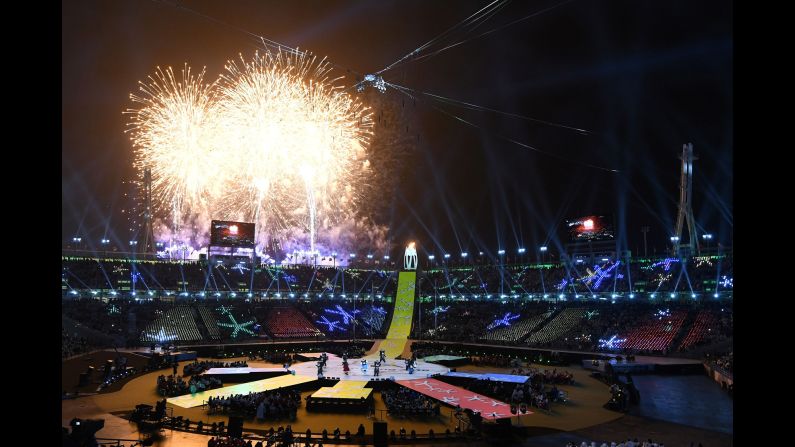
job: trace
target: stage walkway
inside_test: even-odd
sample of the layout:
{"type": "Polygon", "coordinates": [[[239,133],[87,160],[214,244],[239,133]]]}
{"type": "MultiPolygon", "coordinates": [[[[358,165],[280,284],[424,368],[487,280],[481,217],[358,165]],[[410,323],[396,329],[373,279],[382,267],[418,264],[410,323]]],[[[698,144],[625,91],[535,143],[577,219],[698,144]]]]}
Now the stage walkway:
{"type": "Polygon", "coordinates": [[[493,373],[487,373],[479,374],[481,373],[458,372],[449,372],[443,375],[449,377],[474,379],[477,380],[489,380],[495,382],[501,382],[519,384],[523,384],[529,380],[529,376],[505,374],[493,373]]]}
{"type": "Polygon", "coordinates": [[[315,377],[289,374],[282,376],[236,385],[171,398],[167,398],[167,402],[184,408],[190,408],[203,405],[210,398],[223,397],[238,394],[244,394],[254,393],[289,387],[317,380],[315,377]]]}
{"type": "MultiPolygon", "coordinates": [[[[496,419],[509,418],[512,416],[509,404],[448,384],[432,378],[423,379],[401,380],[396,383],[452,406],[459,406],[463,409],[469,409],[479,412],[484,419],[496,419]]],[[[531,411],[526,414],[532,414],[531,411]]]]}
{"type": "Polygon", "coordinates": [[[416,277],[416,271],[400,271],[399,275],[394,310],[389,330],[385,339],[372,349],[375,351],[364,358],[369,359],[379,359],[379,350],[384,350],[387,358],[397,358],[403,353],[411,331],[415,299],[416,277]]]}

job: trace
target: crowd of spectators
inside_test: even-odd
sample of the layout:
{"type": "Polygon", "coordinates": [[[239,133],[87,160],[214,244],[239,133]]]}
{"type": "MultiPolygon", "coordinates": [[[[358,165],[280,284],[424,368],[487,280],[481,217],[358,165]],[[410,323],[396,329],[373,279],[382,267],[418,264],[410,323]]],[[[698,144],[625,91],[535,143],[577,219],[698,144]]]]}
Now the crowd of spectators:
{"type": "Polygon", "coordinates": [[[558,389],[557,385],[570,385],[574,383],[573,375],[565,371],[551,370],[542,370],[534,368],[515,368],[511,373],[515,375],[525,375],[529,377],[528,381],[523,384],[516,384],[486,379],[478,379],[465,386],[468,390],[519,406],[524,405],[549,410],[550,402],[561,402],[566,400],[566,393],[562,390],[558,389]]]}
{"type": "Polygon", "coordinates": [[[223,387],[223,383],[219,379],[207,376],[193,376],[186,382],[183,377],[171,375],[159,375],[157,381],[157,391],[160,396],[173,397],[190,393],[191,394],[211,389],[223,387]]]}
{"type": "MultiPolygon", "coordinates": [[[[702,300],[686,303],[643,300],[554,302],[513,298],[511,294],[539,293],[535,288],[544,277],[542,289],[554,297],[557,278],[568,295],[592,275],[594,266],[576,265],[489,265],[477,263],[458,267],[433,267],[420,274],[418,289],[422,292],[411,334],[413,339],[526,346],[540,348],[658,355],[662,353],[710,349],[732,338],[733,324],[730,302],[702,300]],[[681,326],[650,325],[661,311],[682,315],[679,310],[687,313],[681,326]],[[663,332],[666,338],[665,346],[646,342],[663,332]],[[604,343],[613,337],[631,341],[604,343]],[[660,330],[643,331],[642,323],[660,330]],[[628,351],[623,344],[631,343],[637,348],[628,351]],[[510,315],[506,325],[496,323],[510,315]],[[487,291],[493,298],[483,298],[487,291]]],[[[302,266],[274,267],[254,266],[254,289],[262,276],[269,276],[265,289],[282,290],[282,299],[263,299],[255,292],[253,300],[240,292],[239,299],[217,298],[209,291],[206,298],[176,294],[167,299],[133,300],[122,291],[119,298],[71,298],[68,293],[62,301],[64,316],[100,333],[126,337],[128,346],[140,345],[144,337],[169,336],[170,326],[152,324],[162,320],[190,320],[191,340],[220,342],[251,338],[270,335],[267,323],[277,308],[286,308],[305,318],[308,331],[298,333],[324,339],[348,339],[356,337],[383,338],[394,304],[375,299],[373,294],[394,295],[395,273],[386,271],[302,266]],[[255,333],[229,328],[230,314],[239,322],[254,320],[254,324],[245,327],[255,333]],[[332,298],[303,295],[326,289],[341,293],[332,298]],[[353,293],[361,293],[354,310],[353,293]],[[176,315],[172,310],[177,306],[184,306],[176,315]]],[[[190,290],[198,278],[204,291],[208,274],[221,291],[221,284],[237,284],[244,275],[249,285],[252,274],[245,266],[213,265],[198,261],[188,263],[63,258],[66,282],[78,277],[85,286],[107,289],[109,284],[130,286],[131,279],[168,288],[172,287],[158,275],[180,278],[173,288],[190,290]]],[[[705,297],[718,280],[722,291],[731,287],[732,257],[706,258],[677,259],[633,260],[621,277],[611,277],[588,285],[589,289],[620,291],[632,277],[632,291],[659,291],[664,298],[668,281],[654,282],[686,266],[689,277],[688,286],[705,297]]],[[[63,337],[63,356],[81,352],[85,343],[71,335],[63,337]]],[[[611,275],[626,267],[623,262],[611,275]]]]}
{"type": "Polygon", "coordinates": [[[183,370],[183,376],[189,376],[202,373],[212,368],[232,368],[249,367],[245,360],[229,362],[205,360],[203,361],[197,361],[184,365],[183,370]]]}
{"type": "MultiPolygon", "coordinates": [[[[594,441],[590,443],[584,441],[580,443],[572,442],[567,443],[565,447],[665,447],[663,443],[653,442],[650,438],[646,441],[639,441],[637,437],[633,439],[627,439],[626,441],[612,442],[609,445],[606,441],[600,444],[594,441]]],[[[700,442],[698,447],[701,447],[700,442]]]]}
{"type": "Polygon", "coordinates": [[[726,372],[733,374],[733,351],[726,354],[714,356],[710,356],[708,359],[709,362],[726,372]]]}
{"type": "Polygon", "coordinates": [[[207,296],[214,292],[236,292],[239,284],[247,284],[255,290],[297,294],[316,294],[323,293],[338,294],[346,291],[374,291],[379,294],[393,295],[397,284],[395,269],[382,270],[374,268],[363,270],[355,268],[340,268],[306,265],[277,265],[253,264],[249,261],[229,261],[220,263],[203,261],[159,261],[116,259],[71,258],[63,257],[62,262],[62,283],[78,288],[124,290],[136,285],[142,290],[147,290],[146,284],[156,284],[167,290],[207,291],[207,296]]]}
{"type": "Polygon", "coordinates": [[[440,406],[437,400],[428,398],[422,394],[408,388],[400,388],[392,390],[384,390],[380,393],[390,415],[397,416],[439,415],[440,411],[440,406]]]}
{"type": "Polygon", "coordinates": [[[301,404],[301,397],[299,392],[295,390],[278,390],[232,395],[224,397],[211,397],[207,403],[209,413],[226,413],[250,417],[254,417],[258,420],[288,418],[295,421],[298,408],[301,404]]]}
{"type": "MultiPolygon", "coordinates": [[[[604,291],[621,292],[653,290],[661,293],[671,291],[678,283],[675,279],[683,267],[687,269],[690,287],[699,292],[710,288],[714,290],[716,279],[733,278],[733,264],[731,255],[720,258],[693,257],[682,260],[673,258],[637,259],[630,262],[622,261],[615,267],[615,260],[566,264],[562,263],[535,264],[530,260],[518,259],[505,263],[482,263],[475,260],[461,265],[445,263],[428,267],[420,277],[423,281],[422,289],[438,295],[540,293],[576,292],[585,293],[604,291]]],[[[275,265],[253,264],[249,261],[227,261],[222,263],[202,261],[133,261],[122,259],[64,258],[62,280],[66,285],[81,288],[123,290],[131,285],[158,284],[164,289],[204,291],[207,285],[220,292],[235,292],[239,283],[250,285],[254,289],[299,294],[338,293],[373,293],[391,296],[396,291],[397,277],[394,267],[340,268],[306,265],[275,265]]]]}
{"type": "Polygon", "coordinates": [[[62,329],[62,359],[64,359],[90,351],[91,347],[84,337],[74,336],[67,332],[66,330],[62,329]]]}

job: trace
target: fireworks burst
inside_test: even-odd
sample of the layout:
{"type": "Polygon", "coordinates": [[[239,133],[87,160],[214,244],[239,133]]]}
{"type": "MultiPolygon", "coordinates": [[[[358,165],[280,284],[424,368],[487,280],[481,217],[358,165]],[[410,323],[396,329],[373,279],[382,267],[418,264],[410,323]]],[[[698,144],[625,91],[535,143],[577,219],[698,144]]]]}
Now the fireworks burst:
{"type": "Polygon", "coordinates": [[[260,231],[265,228],[272,234],[299,227],[309,231],[313,251],[316,227],[328,229],[343,219],[351,219],[361,197],[359,192],[368,178],[369,168],[368,152],[373,124],[370,110],[336,84],[341,78],[330,79],[330,64],[309,54],[255,53],[252,59],[227,62],[224,73],[215,82],[205,83],[203,71],[194,76],[186,65],[179,80],[171,68],[160,70],[140,87],[141,95],[131,95],[131,100],[141,107],[126,111],[131,117],[128,130],[135,150],[135,167],[141,172],[151,168],[154,205],[159,213],[172,216],[174,230],[193,221],[198,214],[206,218],[255,221],[260,231]]]}

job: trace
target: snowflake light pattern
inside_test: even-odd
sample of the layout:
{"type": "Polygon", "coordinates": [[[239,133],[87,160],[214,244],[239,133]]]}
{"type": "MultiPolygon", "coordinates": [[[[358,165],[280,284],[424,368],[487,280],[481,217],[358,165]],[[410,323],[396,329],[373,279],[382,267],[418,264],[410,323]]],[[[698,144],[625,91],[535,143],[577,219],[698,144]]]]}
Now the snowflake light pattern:
{"type": "Polygon", "coordinates": [[[607,340],[603,339],[599,339],[598,344],[600,348],[613,349],[620,348],[621,343],[625,342],[627,339],[618,338],[618,335],[614,335],[607,340]]]}
{"type": "Polygon", "coordinates": [[[336,310],[331,308],[324,309],[325,312],[338,315],[343,318],[343,324],[347,325],[351,323],[349,322],[355,321],[355,315],[361,312],[359,309],[349,312],[343,309],[341,305],[335,305],[336,310]]]}
{"type": "Polygon", "coordinates": [[[170,335],[165,333],[164,327],[161,326],[160,332],[154,333],[144,333],[145,337],[150,340],[154,340],[161,343],[174,340],[178,337],[175,335],[170,335]]]}
{"type": "Polygon", "coordinates": [[[329,332],[333,332],[337,330],[343,330],[343,328],[339,326],[340,322],[335,320],[333,321],[328,320],[326,316],[321,316],[321,320],[316,320],[317,323],[321,324],[326,325],[329,332]]]}
{"type": "Polygon", "coordinates": [[[510,326],[512,321],[519,318],[519,314],[513,316],[511,312],[507,312],[502,318],[495,319],[487,328],[489,330],[496,328],[500,326],[510,326]]]}
{"type": "Polygon", "coordinates": [[[449,310],[450,306],[437,306],[430,312],[433,314],[441,314],[445,313],[449,310]]]}
{"type": "Polygon", "coordinates": [[[220,322],[216,323],[220,326],[232,329],[231,337],[236,338],[241,331],[249,334],[253,336],[254,332],[247,327],[254,324],[256,322],[253,320],[242,323],[238,323],[232,313],[227,310],[225,313],[231,322],[225,323],[220,322]]]}

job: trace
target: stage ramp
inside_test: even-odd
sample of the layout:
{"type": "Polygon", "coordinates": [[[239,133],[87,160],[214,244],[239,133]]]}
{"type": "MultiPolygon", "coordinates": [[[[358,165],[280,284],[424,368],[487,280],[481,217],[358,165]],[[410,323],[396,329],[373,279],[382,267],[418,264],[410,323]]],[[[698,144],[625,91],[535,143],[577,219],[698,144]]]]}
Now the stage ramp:
{"type": "Polygon", "coordinates": [[[224,387],[206,391],[176,397],[168,398],[167,403],[186,408],[190,408],[203,405],[211,397],[224,397],[236,394],[244,394],[254,393],[289,387],[317,380],[315,377],[289,374],[281,376],[242,384],[224,387]]]}
{"type": "Polygon", "coordinates": [[[398,278],[398,283],[394,310],[389,330],[386,339],[383,340],[373,354],[366,357],[378,359],[379,355],[379,350],[385,350],[386,358],[396,358],[402,354],[411,331],[415,301],[416,281],[416,271],[400,271],[398,278]]]}

